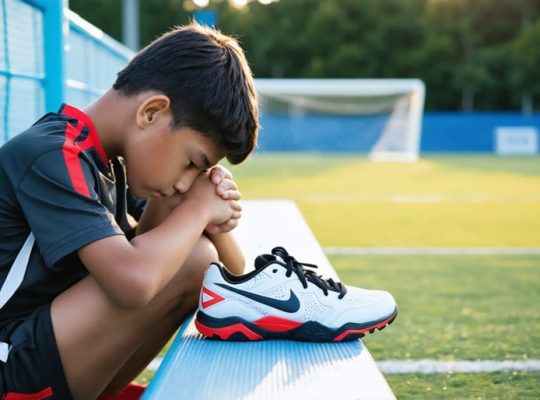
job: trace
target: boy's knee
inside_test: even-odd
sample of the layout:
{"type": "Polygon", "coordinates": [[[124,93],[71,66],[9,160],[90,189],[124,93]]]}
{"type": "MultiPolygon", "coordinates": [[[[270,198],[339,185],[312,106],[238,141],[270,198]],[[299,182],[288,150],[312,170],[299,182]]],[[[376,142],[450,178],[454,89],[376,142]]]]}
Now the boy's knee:
{"type": "Polygon", "coordinates": [[[205,272],[210,263],[215,262],[219,260],[217,249],[208,238],[202,236],[197,243],[183,265],[170,283],[168,290],[172,297],[168,300],[168,306],[169,312],[183,316],[186,311],[196,308],[205,272]]]}
{"type": "Polygon", "coordinates": [[[202,275],[206,270],[210,263],[219,261],[219,257],[218,252],[215,246],[206,236],[202,236],[197,243],[194,249],[189,258],[193,261],[196,273],[202,280],[202,275]]]}
{"type": "Polygon", "coordinates": [[[197,298],[201,287],[204,273],[209,265],[213,262],[219,261],[219,256],[216,248],[212,242],[206,237],[202,236],[197,243],[192,252],[186,261],[185,266],[184,283],[187,284],[186,293],[194,294],[197,298]]]}

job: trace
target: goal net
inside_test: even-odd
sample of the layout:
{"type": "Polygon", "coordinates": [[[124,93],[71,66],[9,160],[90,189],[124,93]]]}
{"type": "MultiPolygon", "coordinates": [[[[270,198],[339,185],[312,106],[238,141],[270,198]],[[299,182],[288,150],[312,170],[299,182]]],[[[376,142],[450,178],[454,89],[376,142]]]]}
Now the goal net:
{"type": "Polygon", "coordinates": [[[259,96],[262,129],[259,142],[259,149],[263,151],[306,151],[361,152],[369,155],[370,159],[378,161],[416,161],[418,157],[425,88],[422,81],[415,79],[256,79],[255,84],[259,96]]]}

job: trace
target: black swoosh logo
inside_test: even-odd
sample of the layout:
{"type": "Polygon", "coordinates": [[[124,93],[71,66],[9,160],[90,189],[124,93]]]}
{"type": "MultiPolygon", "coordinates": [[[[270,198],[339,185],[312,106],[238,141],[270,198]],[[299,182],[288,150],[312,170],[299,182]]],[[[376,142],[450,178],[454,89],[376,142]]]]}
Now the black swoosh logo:
{"type": "Polygon", "coordinates": [[[263,296],[254,293],[248,292],[225,284],[215,283],[219,286],[228,290],[239,294],[250,299],[285,312],[292,313],[298,311],[300,307],[300,303],[298,298],[292,290],[290,291],[290,295],[289,299],[285,300],[280,300],[263,296]]]}

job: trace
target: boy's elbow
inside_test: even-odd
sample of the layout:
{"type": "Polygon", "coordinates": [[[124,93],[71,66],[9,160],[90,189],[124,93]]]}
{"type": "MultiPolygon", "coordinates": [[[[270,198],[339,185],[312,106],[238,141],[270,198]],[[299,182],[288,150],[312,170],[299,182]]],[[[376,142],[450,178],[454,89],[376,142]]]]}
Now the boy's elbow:
{"type": "Polygon", "coordinates": [[[144,291],[140,290],[137,292],[130,293],[122,296],[118,296],[116,300],[117,305],[122,308],[129,309],[141,309],[147,306],[152,300],[154,296],[144,291]]]}
{"type": "Polygon", "coordinates": [[[145,274],[139,273],[133,273],[125,280],[121,291],[117,291],[114,295],[114,302],[120,307],[128,309],[140,309],[145,307],[153,300],[157,293],[156,286],[145,274]]]}

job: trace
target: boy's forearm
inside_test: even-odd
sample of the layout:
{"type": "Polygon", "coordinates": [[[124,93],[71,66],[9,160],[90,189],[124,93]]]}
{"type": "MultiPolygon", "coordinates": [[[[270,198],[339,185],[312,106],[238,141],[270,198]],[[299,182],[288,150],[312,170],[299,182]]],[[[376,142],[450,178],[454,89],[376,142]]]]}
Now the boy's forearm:
{"type": "Polygon", "coordinates": [[[146,255],[146,261],[145,265],[155,268],[159,265],[162,270],[159,282],[156,282],[156,289],[159,290],[168,282],[187,258],[197,242],[203,233],[208,222],[208,218],[202,215],[202,209],[193,203],[184,203],[172,211],[160,222],[154,226],[147,225],[148,230],[135,237],[131,242],[135,249],[140,254],[146,255]]]}
{"type": "Polygon", "coordinates": [[[160,224],[165,220],[175,207],[163,199],[156,199],[150,198],[148,200],[141,217],[139,220],[136,230],[136,235],[140,235],[152,229],[160,224]]]}
{"type": "Polygon", "coordinates": [[[191,201],[183,203],[171,212],[165,220],[153,229],[137,236],[127,244],[124,237],[117,235],[96,241],[80,249],[78,253],[83,263],[109,296],[120,305],[128,307],[138,307],[146,305],[172,278],[184,263],[200,238],[210,218],[199,202],[191,201]]]}
{"type": "Polygon", "coordinates": [[[217,249],[220,260],[227,268],[230,271],[235,274],[240,275],[244,273],[245,267],[245,258],[235,238],[231,232],[223,233],[211,235],[207,235],[217,249]]]}
{"type": "MultiPolygon", "coordinates": [[[[230,233],[221,233],[223,234],[206,235],[213,243],[217,249],[220,260],[230,271],[236,274],[242,274],[245,268],[245,258],[234,236],[230,233]]],[[[140,235],[154,228],[163,222],[175,207],[162,199],[149,199],[142,216],[137,227],[136,235],[140,235]]]]}

